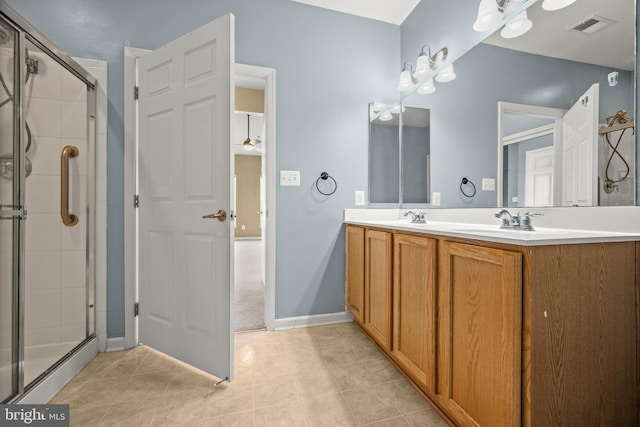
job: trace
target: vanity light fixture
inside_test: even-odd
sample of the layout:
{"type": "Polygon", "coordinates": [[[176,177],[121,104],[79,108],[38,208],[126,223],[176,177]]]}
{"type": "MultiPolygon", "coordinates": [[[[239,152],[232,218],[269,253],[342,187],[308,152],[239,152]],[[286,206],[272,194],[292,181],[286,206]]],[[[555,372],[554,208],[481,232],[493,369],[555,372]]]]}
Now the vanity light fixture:
{"type": "Polygon", "coordinates": [[[448,64],[435,78],[435,80],[442,83],[445,82],[449,82],[455,79],[456,75],[453,68],[453,64],[448,64]]]}
{"type": "Polygon", "coordinates": [[[544,0],[542,4],[542,8],[549,11],[553,11],[561,9],[570,5],[574,3],[577,0],[544,0]]]}
{"type": "Polygon", "coordinates": [[[413,77],[418,80],[426,76],[434,70],[441,66],[446,59],[448,54],[448,49],[445,47],[441,49],[432,56],[430,48],[427,44],[421,47],[421,51],[417,59],[415,72],[413,73],[413,77]],[[424,51],[426,47],[427,52],[424,51]]]}
{"type": "Polygon", "coordinates": [[[391,107],[390,112],[394,114],[399,114],[401,111],[404,112],[406,108],[403,105],[401,109],[399,104],[395,104],[391,107]]]}
{"type": "Polygon", "coordinates": [[[393,119],[393,116],[390,110],[386,110],[388,111],[384,111],[379,117],[379,120],[382,121],[389,121],[393,119]]]}
{"type": "Polygon", "coordinates": [[[436,89],[434,85],[433,79],[429,79],[423,84],[418,87],[417,92],[420,94],[429,94],[433,93],[437,90],[436,89]]]}
{"type": "Polygon", "coordinates": [[[522,35],[529,31],[532,27],[533,23],[528,18],[526,10],[516,16],[505,25],[500,34],[504,38],[514,38],[522,35]]]}
{"type": "MultiPolygon", "coordinates": [[[[478,16],[472,27],[475,31],[482,32],[495,29],[505,24],[505,26],[501,32],[502,37],[507,38],[512,38],[520,36],[526,33],[532,28],[533,24],[528,18],[525,10],[514,17],[510,20],[510,13],[518,9],[531,0],[481,0],[478,11],[478,16]]],[[[576,0],[558,0],[564,2],[570,1],[572,2],[576,0]]],[[[553,0],[544,0],[547,1],[555,1],[553,0]]]]}
{"type": "Polygon", "coordinates": [[[388,107],[387,106],[385,103],[379,102],[374,102],[372,106],[373,112],[377,112],[376,113],[384,110],[388,107]]]}
{"type": "Polygon", "coordinates": [[[408,91],[415,85],[416,81],[412,75],[413,69],[410,63],[409,65],[409,69],[407,69],[407,64],[405,61],[402,71],[400,75],[400,79],[397,88],[397,90],[401,92],[408,91]]]}

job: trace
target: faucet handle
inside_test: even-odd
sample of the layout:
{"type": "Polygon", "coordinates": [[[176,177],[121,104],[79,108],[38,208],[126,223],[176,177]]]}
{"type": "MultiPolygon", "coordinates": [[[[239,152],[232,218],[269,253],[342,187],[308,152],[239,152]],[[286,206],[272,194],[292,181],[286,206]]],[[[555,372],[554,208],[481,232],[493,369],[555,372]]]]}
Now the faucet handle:
{"type": "Polygon", "coordinates": [[[526,217],[544,216],[544,213],[534,212],[527,212],[523,215],[526,217]]]}
{"type": "Polygon", "coordinates": [[[532,226],[531,217],[536,216],[542,216],[545,214],[533,212],[526,212],[523,219],[522,220],[521,228],[525,231],[534,231],[534,227],[532,226]]]}

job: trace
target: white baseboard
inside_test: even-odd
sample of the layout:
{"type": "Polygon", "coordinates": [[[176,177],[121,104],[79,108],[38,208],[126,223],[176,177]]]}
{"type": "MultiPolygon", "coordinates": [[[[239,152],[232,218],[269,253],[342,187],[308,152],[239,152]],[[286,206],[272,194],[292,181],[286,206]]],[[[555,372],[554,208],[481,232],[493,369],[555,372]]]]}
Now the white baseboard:
{"type": "Polygon", "coordinates": [[[353,317],[349,312],[346,311],[342,312],[316,315],[293,317],[289,318],[275,319],[274,330],[280,330],[298,328],[324,325],[338,323],[343,323],[352,321],[353,317]]]}
{"type": "Polygon", "coordinates": [[[37,385],[26,393],[15,403],[28,404],[45,404],[90,361],[98,353],[98,343],[96,337],[86,344],[71,357],[59,366],[37,385]]]}
{"type": "Polygon", "coordinates": [[[125,348],[125,337],[117,337],[115,338],[108,338],[107,341],[106,346],[106,350],[107,352],[124,350],[125,348]]]}

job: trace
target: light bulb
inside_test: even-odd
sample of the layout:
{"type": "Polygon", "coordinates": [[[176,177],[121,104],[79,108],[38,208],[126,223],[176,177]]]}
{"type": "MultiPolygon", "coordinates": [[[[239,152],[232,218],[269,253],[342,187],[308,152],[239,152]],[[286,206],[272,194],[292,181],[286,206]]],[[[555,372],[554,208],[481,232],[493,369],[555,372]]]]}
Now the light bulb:
{"type": "Polygon", "coordinates": [[[449,82],[455,79],[456,75],[453,69],[453,64],[450,64],[444,68],[436,77],[435,80],[439,82],[449,82]]]}

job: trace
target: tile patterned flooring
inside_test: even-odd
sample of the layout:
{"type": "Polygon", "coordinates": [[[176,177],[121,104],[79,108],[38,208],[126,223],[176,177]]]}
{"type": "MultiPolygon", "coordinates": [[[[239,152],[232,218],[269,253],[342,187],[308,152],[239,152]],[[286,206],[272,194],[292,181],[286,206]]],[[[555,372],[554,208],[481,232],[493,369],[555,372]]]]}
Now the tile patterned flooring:
{"type": "Polygon", "coordinates": [[[357,327],[349,323],[274,332],[261,331],[235,335],[235,381],[215,386],[216,378],[145,346],[118,352],[100,353],[59,392],[49,403],[70,403],[71,426],[129,426],[250,427],[254,426],[313,427],[319,426],[438,427],[447,425],[429,404],[425,402],[357,327]]]}

